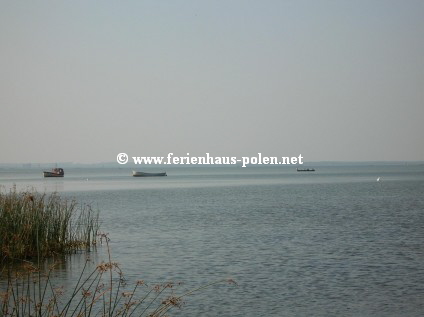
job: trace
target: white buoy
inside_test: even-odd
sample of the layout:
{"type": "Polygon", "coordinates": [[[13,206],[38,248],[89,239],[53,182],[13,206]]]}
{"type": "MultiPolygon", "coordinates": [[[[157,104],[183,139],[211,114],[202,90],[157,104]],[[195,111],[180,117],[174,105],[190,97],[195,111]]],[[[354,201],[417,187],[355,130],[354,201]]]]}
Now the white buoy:
{"type": "Polygon", "coordinates": [[[378,177],[377,180],[377,182],[379,182],[381,177],[378,177]]]}

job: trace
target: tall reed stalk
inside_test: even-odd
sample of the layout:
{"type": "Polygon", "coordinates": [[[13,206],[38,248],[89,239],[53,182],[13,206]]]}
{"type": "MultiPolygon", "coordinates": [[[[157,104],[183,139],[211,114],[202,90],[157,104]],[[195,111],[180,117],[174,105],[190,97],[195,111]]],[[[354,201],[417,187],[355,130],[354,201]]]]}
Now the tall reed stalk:
{"type": "Polygon", "coordinates": [[[0,317],[89,317],[93,316],[112,317],[126,317],[137,316],[162,317],[169,316],[170,309],[182,307],[185,298],[214,285],[225,282],[236,284],[232,279],[221,279],[199,287],[179,293],[176,289],[180,285],[171,282],[149,285],[143,280],[136,281],[132,287],[128,285],[124,276],[117,263],[111,261],[109,245],[109,239],[106,234],[101,234],[101,240],[106,242],[109,256],[107,262],[103,262],[95,266],[93,270],[87,271],[91,262],[87,259],[80,275],[72,289],[64,290],[54,284],[51,277],[56,265],[52,265],[46,273],[42,273],[36,266],[28,266],[26,271],[13,275],[9,270],[6,290],[0,293],[0,317]]]}
{"type": "Polygon", "coordinates": [[[0,193],[0,259],[23,259],[33,257],[44,257],[56,254],[64,254],[88,248],[96,243],[97,235],[99,228],[98,212],[93,210],[90,205],[80,205],[74,200],[62,198],[55,192],[49,195],[33,191],[17,192],[15,188],[6,193],[0,193]]]}
{"type": "Polygon", "coordinates": [[[117,263],[112,262],[109,245],[109,239],[106,234],[98,234],[99,226],[98,212],[93,211],[89,205],[79,205],[73,200],[64,199],[55,193],[48,195],[35,192],[18,192],[14,189],[6,194],[0,193],[0,264],[5,259],[29,259],[23,261],[25,268],[21,270],[14,270],[12,265],[0,265],[0,313],[0,317],[88,317],[92,316],[117,317],[145,316],[158,317],[168,316],[170,309],[183,306],[183,299],[198,291],[225,281],[235,284],[232,279],[223,279],[177,294],[174,289],[176,284],[168,282],[149,286],[142,280],[137,281],[134,286],[129,287],[117,263]],[[91,272],[88,258],[78,280],[73,288],[65,290],[54,283],[51,278],[56,266],[52,265],[46,270],[41,267],[41,259],[49,255],[70,253],[79,250],[89,248],[98,241],[107,243],[108,261],[97,264],[91,272]]]}

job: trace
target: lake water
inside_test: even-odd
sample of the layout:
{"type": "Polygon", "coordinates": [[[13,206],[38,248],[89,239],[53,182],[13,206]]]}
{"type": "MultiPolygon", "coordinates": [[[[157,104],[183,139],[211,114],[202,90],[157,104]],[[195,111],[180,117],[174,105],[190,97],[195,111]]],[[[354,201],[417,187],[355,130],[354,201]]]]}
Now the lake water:
{"type": "MultiPolygon", "coordinates": [[[[424,165],[379,165],[349,166],[321,166],[314,172],[297,172],[292,168],[270,167],[176,167],[167,169],[168,177],[146,178],[131,178],[131,170],[122,168],[66,168],[64,179],[43,179],[40,169],[0,169],[0,184],[4,192],[14,185],[19,189],[35,188],[40,191],[57,191],[99,209],[103,232],[107,232],[111,240],[112,258],[119,263],[129,283],[141,279],[152,282],[182,281],[184,290],[223,278],[233,278],[239,285],[218,285],[187,298],[182,310],[172,310],[172,316],[424,316],[424,165]]],[[[69,257],[61,272],[55,275],[56,283],[66,285],[77,278],[83,262],[82,254],[69,257]]],[[[91,255],[99,261],[103,255],[103,250],[91,255]]]]}

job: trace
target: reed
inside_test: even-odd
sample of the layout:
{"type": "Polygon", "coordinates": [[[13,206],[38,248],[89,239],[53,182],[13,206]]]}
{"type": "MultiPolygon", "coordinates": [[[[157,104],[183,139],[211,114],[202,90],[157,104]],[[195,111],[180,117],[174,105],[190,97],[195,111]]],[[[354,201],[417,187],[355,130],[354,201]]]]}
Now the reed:
{"type": "Polygon", "coordinates": [[[94,270],[87,271],[90,262],[87,260],[78,280],[73,288],[65,292],[62,287],[57,287],[50,278],[56,266],[52,265],[45,274],[34,265],[28,265],[26,271],[18,273],[7,272],[7,286],[5,291],[0,293],[0,317],[30,317],[35,316],[44,317],[88,317],[93,316],[112,317],[125,317],[138,316],[161,317],[168,316],[172,308],[182,308],[185,298],[214,285],[225,282],[236,284],[232,279],[221,279],[178,294],[177,290],[179,285],[171,282],[149,285],[144,280],[138,280],[132,285],[128,285],[126,280],[117,263],[112,262],[108,243],[109,239],[106,234],[101,234],[101,241],[106,241],[109,258],[107,262],[103,262],[95,266],[94,270]]]}
{"type": "Polygon", "coordinates": [[[18,192],[13,188],[7,193],[0,193],[0,259],[25,259],[35,257],[41,258],[57,254],[64,254],[88,248],[96,244],[97,234],[99,227],[98,211],[94,211],[89,205],[80,205],[74,200],[62,198],[55,192],[49,195],[31,191],[18,192]]]}
{"type": "Polygon", "coordinates": [[[179,284],[168,282],[150,285],[142,280],[136,281],[133,285],[129,285],[117,263],[112,261],[107,234],[98,234],[99,226],[98,212],[94,212],[90,206],[77,204],[75,200],[64,199],[55,193],[48,195],[35,192],[18,192],[13,188],[9,193],[0,195],[0,317],[89,317],[93,316],[116,317],[147,316],[155,317],[168,316],[172,308],[181,308],[186,297],[219,283],[225,282],[236,284],[232,279],[221,279],[199,287],[177,293],[179,284]],[[51,255],[62,254],[89,249],[93,244],[105,242],[107,249],[108,257],[106,262],[101,262],[93,267],[89,257],[74,286],[66,289],[56,283],[52,277],[57,266],[57,262],[46,269],[41,263],[43,258],[51,255]],[[3,259],[20,259],[23,265],[18,268],[11,262],[3,259]]]}

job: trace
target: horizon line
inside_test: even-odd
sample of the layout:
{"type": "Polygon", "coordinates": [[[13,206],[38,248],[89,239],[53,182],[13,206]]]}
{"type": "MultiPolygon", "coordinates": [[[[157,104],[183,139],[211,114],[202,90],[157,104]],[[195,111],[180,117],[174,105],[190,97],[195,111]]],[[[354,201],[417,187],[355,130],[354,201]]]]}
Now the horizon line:
{"type": "MultiPolygon", "coordinates": [[[[65,166],[73,165],[77,166],[78,165],[90,166],[97,165],[113,165],[117,167],[134,166],[168,166],[172,167],[177,166],[220,166],[218,165],[226,166],[230,166],[232,165],[237,166],[237,164],[135,164],[131,162],[124,164],[119,164],[115,161],[103,162],[94,162],[90,163],[86,162],[72,162],[68,161],[66,162],[28,162],[12,163],[10,162],[0,163],[0,166],[12,166],[29,167],[36,166],[61,165],[65,166]]],[[[324,164],[374,164],[378,163],[383,164],[409,164],[407,163],[416,164],[424,164],[424,160],[317,160],[315,161],[309,161],[302,164],[281,164],[283,166],[299,165],[324,164]]],[[[264,165],[275,166],[280,164],[249,164],[252,165],[264,165]]]]}

